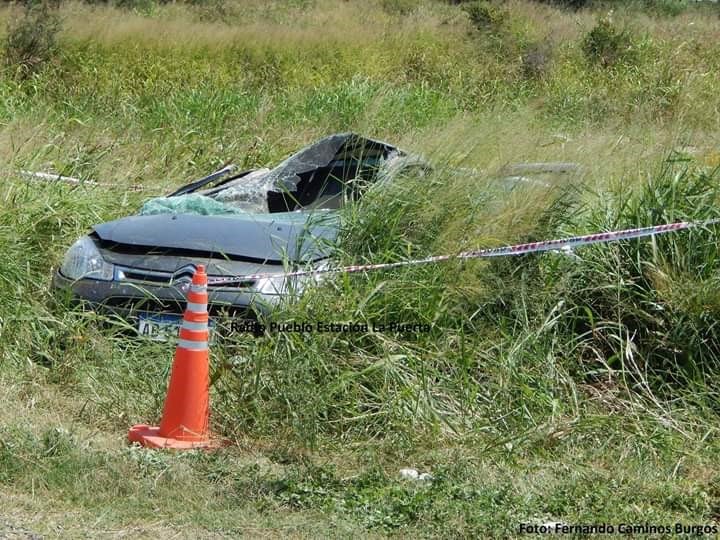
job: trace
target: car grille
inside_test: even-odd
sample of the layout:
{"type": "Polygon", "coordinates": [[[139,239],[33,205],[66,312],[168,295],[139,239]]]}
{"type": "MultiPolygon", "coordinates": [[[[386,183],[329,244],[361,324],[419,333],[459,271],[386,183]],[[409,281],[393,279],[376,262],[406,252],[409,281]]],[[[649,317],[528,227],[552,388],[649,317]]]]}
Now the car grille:
{"type": "MultiPolygon", "coordinates": [[[[146,312],[174,314],[182,314],[185,309],[185,301],[179,301],[153,298],[143,298],[123,296],[113,296],[103,300],[102,305],[109,308],[117,308],[131,313],[146,312]]],[[[248,308],[230,306],[230,305],[210,303],[208,306],[208,312],[210,316],[219,317],[238,317],[250,319],[256,318],[254,311],[248,308]]]]}
{"type": "MultiPolygon", "coordinates": [[[[192,278],[192,272],[188,271],[184,272],[173,273],[154,271],[125,267],[117,267],[118,272],[115,276],[120,276],[118,280],[132,282],[159,285],[170,285],[184,281],[189,282],[192,278]]],[[[212,282],[213,278],[220,279],[227,279],[228,276],[214,276],[210,275],[208,278],[208,289],[229,288],[251,288],[256,284],[256,280],[247,280],[214,286],[212,282]]]]}

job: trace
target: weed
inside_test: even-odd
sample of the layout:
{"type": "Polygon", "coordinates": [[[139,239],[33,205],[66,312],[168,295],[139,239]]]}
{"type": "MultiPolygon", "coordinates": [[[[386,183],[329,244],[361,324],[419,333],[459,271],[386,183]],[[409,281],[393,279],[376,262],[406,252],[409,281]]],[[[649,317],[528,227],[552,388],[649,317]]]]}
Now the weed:
{"type": "Polygon", "coordinates": [[[646,1],[646,7],[650,10],[660,15],[664,16],[675,17],[681,14],[687,10],[689,6],[688,0],[653,0],[651,1],[646,1]]]}
{"type": "Polygon", "coordinates": [[[483,31],[495,31],[501,27],[506,17],[506,13],[502,9],[492,2],[484,0],[477,0],[477,1],[463,5],[463,9],[468,15],[471,22],[476,29],[483,31]]]}
{"type": "MultiPolygon", "coordinates": [[[[720,308],[712,291],[717,269],[715,250],[715,232],[711,229],[693,230],[682,236],[660,237],[650,242],[590,251],[587,260],[590,269],[598,263],[597,274],[581,278],[597,285],[591,297],[581,301],[578,313],[587,331],[591,331],[598,347],[605,349],[604,358],[613,357],[610,368],[637,370],[635,376],[659,376],[667,383],[686,381],[708,370],[714,371],[719,351],[713,347],[716,342],[715,325],[708,323],[720,308]],[[638,364],[627,366],[622,364],[622,355],[636,357],[638,364]],[[632,336],[632,352],[624,349],[627,344],[622,336],[632,336]],[[600,299],[599,291],[606,291],[608,295],[600,299]],[[672,281],[680,288],[673,291],[672,281]]],[[[632,195],[622,188],[618,190],[613,209],[598,210],[589,222],[600,227],[644,226],[651,223],[681,221],[702,221],[716,218],[718,195],[714,175],[699,171],[693,172],[684,167],[668,164],[638,192],[632,195]]]]}
{"type": "Polygon", "coordinates": [[[589,61],[605,67],[613,66],[619,63],[631,62],[634,57],[633,43],[630,32],[626,29],[619,30],[613,21],[611,14],[609,14],[599,20],[596,25],[585,37],[582,44],[582,50],[589,61]]]}
{"type": "Polygon", "coordinates": [[[405,16],[411,14],[418,6],[418,2],[415,0],[382,0],[381,5],[386,12],[392,15],[400,15],[405,16]]]}
{"type": "Polygon", "coordinates": [[[569,7],[576,10],[587,7],[591,4],[592,0],[549,0],[552,2],[560,6],[569,7]]]}
{"type": "Polygon", "coordinates": [[[10,21],[5,39],[4,50],[6,64],[19,78],[26,78],[39,70],[54,57],[57,50],[57,36],[60,29],[60,20],[57,10],[60,0],[26,0],[23,4],[23,11],[20,17],[10,21]]]}
{"type": "Polygon", "coordinates": [[[542,78],[548,73],[552,58],[552,49],[548,43],[539,43],[528,46],[522,56],[522,72],[525,77],[533,79],[542,78]]]}

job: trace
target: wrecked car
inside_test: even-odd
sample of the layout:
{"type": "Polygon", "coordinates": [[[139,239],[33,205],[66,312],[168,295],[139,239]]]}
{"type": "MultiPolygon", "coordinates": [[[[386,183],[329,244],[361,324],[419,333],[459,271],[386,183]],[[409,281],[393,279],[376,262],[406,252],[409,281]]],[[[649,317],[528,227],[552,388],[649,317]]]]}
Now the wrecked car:
{"type": "Polygon", "coordinates": [[[55,289],[68,291],[72,299],[97,310],[113,313],[136,321],[139,333],[152,337],[165,333],[179,324],[191,278],[198,264],[204,264],[208,270],[209,315],[251,319],[259,312],[267,312],[292,290],[301,290],[307,283],[297,276],[290,282],[282,273],[300,267],[316,267],[327,263],[339,230],[338,210],[350,201],[358,199],[369,186],[387,179],[392,171],[407,165],[416,167],[418,162],[392,145],[350,133],[328,136],[292,155],[273,169],[255,169],[232,175],[229,167],[185,186],[167,196],[147,201],[138,214],[97,225],[69,248],[53,279],[55,289]],[[264,278],[227,282],[227,278],[268,273],[264,278]]]}

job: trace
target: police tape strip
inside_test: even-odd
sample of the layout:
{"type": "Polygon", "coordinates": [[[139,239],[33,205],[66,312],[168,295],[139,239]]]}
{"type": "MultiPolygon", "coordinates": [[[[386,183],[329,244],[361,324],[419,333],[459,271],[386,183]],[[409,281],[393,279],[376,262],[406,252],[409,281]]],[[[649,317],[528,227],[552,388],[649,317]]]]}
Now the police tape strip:
{"type": "Polygon", "coordinates": [[[463,260],[468,259],[520,255],[529,253],[560,250],[598,243],[605,243],[628,239],[651,236],[693,228],[710,226],[720,223],[720,218],[699,222],[679,222],[654,226],[628,229],[528,243],[500,247],[466,251],[452,255],[442,255],[396,262],[346,266],[333,268],[319,268],[308,270],[301,270],[283,273],[260,273],[226,278],[220,277],[209,277],[209,285],[215,286],[265,278],[282,278],[334,273],[352,273],[394,268],[440,262],[455,259],[463,260]]]}

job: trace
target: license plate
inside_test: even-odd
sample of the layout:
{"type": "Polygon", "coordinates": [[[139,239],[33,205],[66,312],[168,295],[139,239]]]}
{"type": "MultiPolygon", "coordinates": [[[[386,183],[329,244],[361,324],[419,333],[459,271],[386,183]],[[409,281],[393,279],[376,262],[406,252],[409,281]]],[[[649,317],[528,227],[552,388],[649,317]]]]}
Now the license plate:
{"type": "MultiPolygon", "coordinates": [[[[138,332],[140,336],[156,341],[166,341],[177,338],[182,324],[182,316],[178,315],[168,314],[138,313],[138,332]]],[[[212,330],[215,328],[215,321],[211,319],[208,321],[209,337],[209,342],[214,343],[214,334],[212,330]]]]}
{"type": "Polygon", "coordinates": [[[151,314],[146,314],[140,313],[138,320],[138,331],[139,335],[156,341],[167,341],[168,339],[177,337],[182,321],[182,317],[177,315],[151,314]]]}

